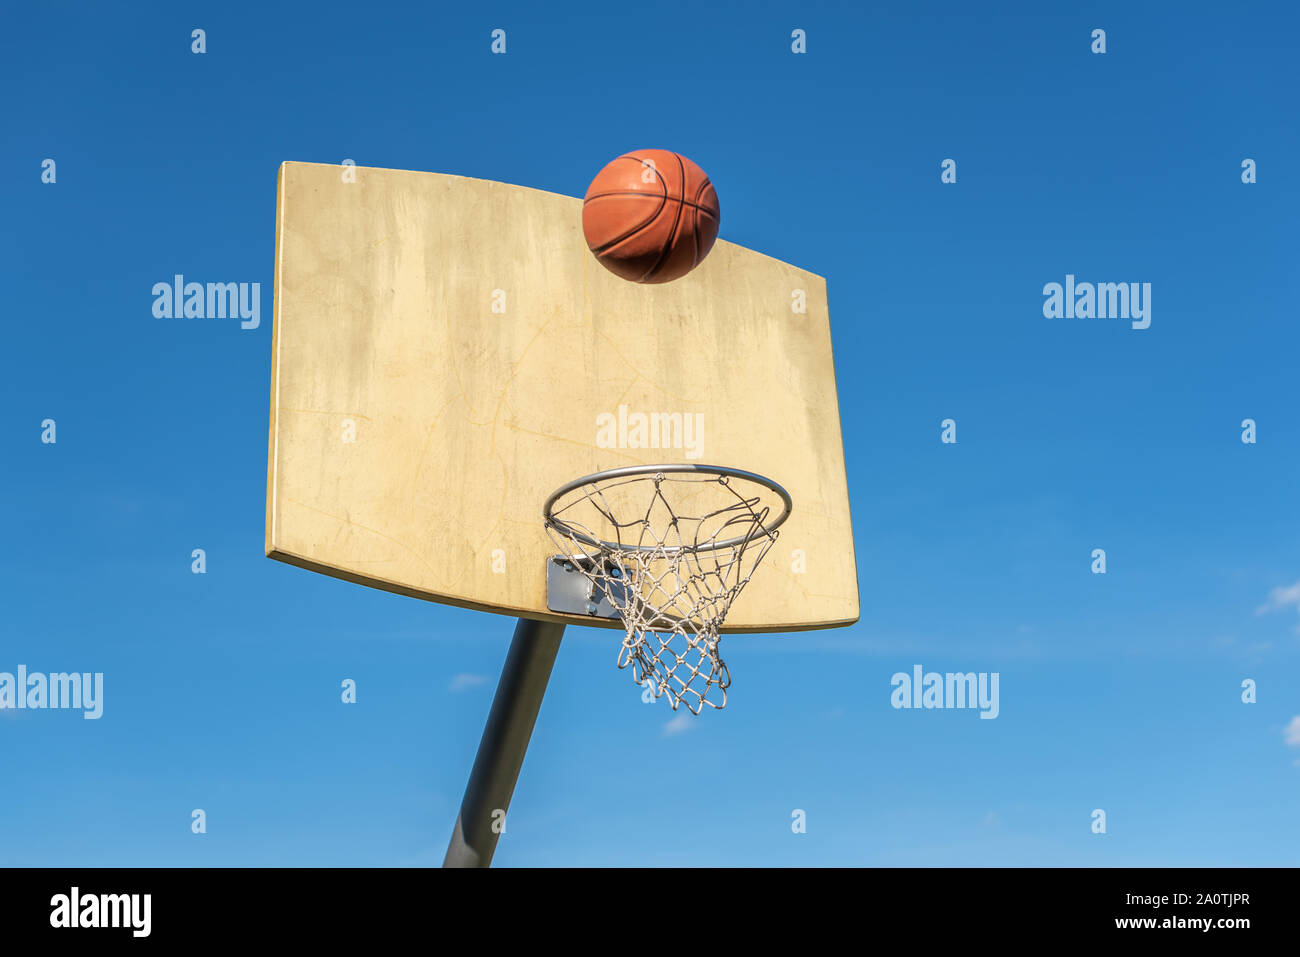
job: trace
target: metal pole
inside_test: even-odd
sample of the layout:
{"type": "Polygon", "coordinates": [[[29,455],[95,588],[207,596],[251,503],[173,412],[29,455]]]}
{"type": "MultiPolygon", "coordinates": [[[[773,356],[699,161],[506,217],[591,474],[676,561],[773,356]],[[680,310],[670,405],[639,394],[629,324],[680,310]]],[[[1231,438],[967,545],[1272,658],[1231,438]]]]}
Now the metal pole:
{"type": "Polygon", "coordinates": [[[505,818],[565,627],[565,625],[519,618],[501,675],[444,862],[443,867],[488,867],[491,862],[500,832],[493,825],[505,818]]]}

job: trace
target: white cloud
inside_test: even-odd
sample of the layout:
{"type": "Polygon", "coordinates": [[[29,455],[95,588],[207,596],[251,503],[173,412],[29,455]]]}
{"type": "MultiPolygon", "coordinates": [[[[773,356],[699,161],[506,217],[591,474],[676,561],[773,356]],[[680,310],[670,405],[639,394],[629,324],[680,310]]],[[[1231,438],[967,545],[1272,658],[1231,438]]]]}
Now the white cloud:
{"type": "MultiPolygon", "coordinates": [[[[1288,586],[1275,588],[1270,591],[1267,601],[1256,609],[1256,615],[1262,615],[1271,611],[1288,607],[1294,607],[1300,612],[1300,581],[1288,586]]],[[[1300,635],[1300,626],[1296,626],[1295,632],[1300,635]]]]}
{"type": "Polygon", "coordinates": [[[1291,721],[1284,730],[1284,738],[1287,744],[1292,747],[1300,747],[1300,715],[1296,715],[1291,721]]]}
{"type": "Polygon", "coordinates": [[[488,676],[463,673],[457,675],[450,684],[449,688],[451,692],[456,693],[476,687],[480,686],[488,681],[488,676]]]}
{"type": "Polygon", "coordinates": [[[1290,586],[1274,588],[1270,591],[1267,602],[1257,609],[1257,614],[1263,614],[1289,605],[1293,605],[1300,609],[1300,581],[1290,586]]]}
{"type": "Polygon", "coordinates": [[[663,732],[665,736],[672,736],[690,730],[694,728],[697,720],[695,716],[688,711],[681,711],[663,726],[663,732]]]}

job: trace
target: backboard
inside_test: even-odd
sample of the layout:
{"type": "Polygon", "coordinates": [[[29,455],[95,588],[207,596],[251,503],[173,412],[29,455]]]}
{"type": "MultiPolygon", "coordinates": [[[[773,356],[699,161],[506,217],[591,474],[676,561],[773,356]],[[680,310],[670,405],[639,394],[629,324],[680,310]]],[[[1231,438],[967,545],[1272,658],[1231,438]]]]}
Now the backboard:
{"type": "Polygon", "coordinates": [[[664,285],[640,285],[618,278],[596,262],[584,243],[580,199],[497,182],[434,173],[286,162],[279,171],[266,535],[267,556],[321,573],[419,598],[520,617],[622,629],[620,622],[554,612],[547,607],[547,559],[556,552],[541,523],[549,493],[576,478],[611,468],[666,463],[721,465],[768,475],[789,491],[794,508],[777,541],[726,619],[723,633],[797,630],[851,624],[860,612],[825,282],[811,273],[722,240],[691,274],[664,285]]]}

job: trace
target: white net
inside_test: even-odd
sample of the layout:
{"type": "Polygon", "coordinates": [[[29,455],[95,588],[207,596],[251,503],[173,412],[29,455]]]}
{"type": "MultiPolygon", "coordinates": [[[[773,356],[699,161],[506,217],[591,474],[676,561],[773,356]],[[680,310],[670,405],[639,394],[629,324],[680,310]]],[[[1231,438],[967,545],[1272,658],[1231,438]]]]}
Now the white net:
{"type": "Polygon", "coordinates": [[[788,495],[765,479],[732,470],[714,471],[702,466],[673,471],[648,469],[639,474],[608,473],[585,479],[548,504],[546,528],[559,549],[592,584],[594,599],[605,598],[624,623],[626,633],[618,658],[619,669],[631,667],[638,686],[650,682],[656,697],[667,696],[674,711],[682,704],[697,715],[706,704],[717,709],[724,707],[731,676],[719,652],[719,631],[732,604],[777,537],[776,528],[789,513],[788,495]],[[785,500],[786,507],[774,521],[770,517],[773,492],[785,500]]]}

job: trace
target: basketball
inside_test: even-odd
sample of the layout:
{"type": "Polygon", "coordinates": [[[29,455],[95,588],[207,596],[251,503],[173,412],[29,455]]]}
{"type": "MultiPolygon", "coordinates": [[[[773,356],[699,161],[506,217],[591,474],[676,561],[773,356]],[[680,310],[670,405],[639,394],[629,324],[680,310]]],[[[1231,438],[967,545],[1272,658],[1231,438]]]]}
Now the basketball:
{"type": "Polygon", "coordinates": [[[690,159],[669,150],[652,149],[629,152],[608,163],[593,179],[584,198],[582,216],[584,235],[589,248],[604,267],[624,279],[640,283],[665,283],[686,275],[706,257],[717,236],[721,214],[716,192],[704,171],[690,159]]]}

